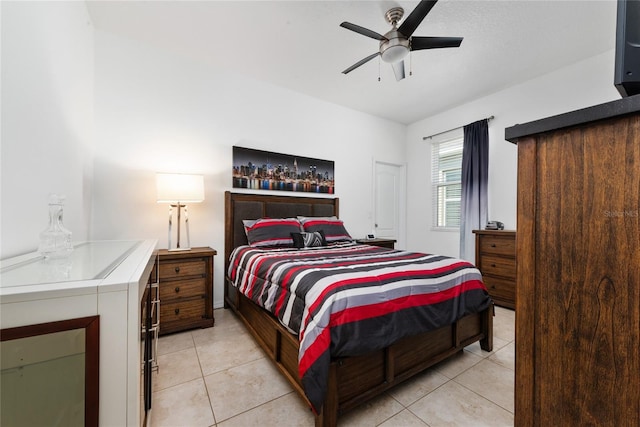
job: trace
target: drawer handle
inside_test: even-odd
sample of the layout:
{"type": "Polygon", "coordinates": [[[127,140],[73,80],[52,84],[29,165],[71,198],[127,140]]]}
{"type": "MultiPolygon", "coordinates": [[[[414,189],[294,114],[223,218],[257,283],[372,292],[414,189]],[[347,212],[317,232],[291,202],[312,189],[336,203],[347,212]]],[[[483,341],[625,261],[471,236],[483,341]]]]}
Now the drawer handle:
{"type": "Polygon", "coordinates": [[[491,289],[495,289],[495,285],[493,285],[492,284],[491,289]]]}
{"type": "Polygon", "coordinates": [[[493,242],[491,245],[492,248],[495,248],[496,246],[495,242],[494,244],[493,242]]]}
{"type": "Polygon", "coordinates": [[[174,311],[176,316],[177,315],[178,315],[180,311],[179,307],[178,309],[177,307],[174,311]]]}
{"type": "Polygon", "coordinates": [[[175,292],[178,293],[179,293],[180,289],[180,287],[178,286],[175,287],[175,292]]]}
{"type": "Polygon", "coordinates": [[[492,265],[491,263],[491,267],[494,267],[495,269],[496,265],[494,262],[492,265]]]}
{"type": "Polygon", "coordinates": [[[178,273],[180,272],[180,267],[175,267],[175,272],[178,273]]]}

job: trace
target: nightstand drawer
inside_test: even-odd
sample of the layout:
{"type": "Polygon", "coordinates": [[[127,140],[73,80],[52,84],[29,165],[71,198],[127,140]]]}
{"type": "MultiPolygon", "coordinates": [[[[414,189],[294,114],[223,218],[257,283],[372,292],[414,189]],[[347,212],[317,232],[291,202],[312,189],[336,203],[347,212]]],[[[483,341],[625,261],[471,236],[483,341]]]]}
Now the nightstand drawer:
{"type": "Polygon", "coordinates": [[[161,300],[160,310],[161,328],[165,326],[165,324],[172,324],[175,322],[179,322],[188,324],[194,321],[200,321],[205,313],[205,298],[198,298],[194,299],[169,303],[162,303],[161,300]]]}
{"type": "Polygon", "coordinates": [[[513,258],[506,258],[497,256],[481,255],[480,262],[480,269],[483,274],[501,276],[508,278],[515,279],[516,275],[516,260],[513,258]]]}
{"type": "Polygon", "coordinates": [[[509,237],[493,236],[482,236],[480,239],[480,249],[481,253],[493,254],[511,256],[515,256],[516,251],[515,244],[516,244],[515,239],[509,237]]]}
{"type": "Polygon", "coordinates": [[[171,279],[181,278],[195,275],[204,276],[206,273],[206,263],[204,259],[197,259],[195,260],[170,262],[162,263],[161,261],[159,268],[161,281],[171,279]]]}
{"type": "Polygon", "coordinates": [[[160,298],[161,302],[165,302],[169,300],[174,300],[178,299],[204,295],[206,294],[206,281],[204,277],[202,278],[198,278],[179,281],[175,281],[174,283],[168,282],[163,282],[160,287],[160,298]]]}

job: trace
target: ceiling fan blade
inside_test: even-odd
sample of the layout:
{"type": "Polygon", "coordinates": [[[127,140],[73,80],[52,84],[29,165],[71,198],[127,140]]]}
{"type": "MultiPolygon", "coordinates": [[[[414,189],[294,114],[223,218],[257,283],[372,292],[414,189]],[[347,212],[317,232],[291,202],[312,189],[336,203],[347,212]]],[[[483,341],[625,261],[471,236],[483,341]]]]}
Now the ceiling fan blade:
{"type": "Polygon", "coordinates": [[[350,67],[346,69],[341,73],[346,74],[350,72],[369,61],[377,56],[379,56],[379,52],[377,52],[361,60],[355,64],[350,67]]]}
{"type": "Polygon", "coordinates": [[[404,61],[402,60],[391,64],[392,65],[397,82],[405,78],[405,72],[404,61]]]}
{"type": "Polygon", "coordinates": [[[346,22],[341,22],[340,26],[355,32],[380,41],[387,40],[384,36],[376,32],[352,23],[346,22]]]}
{"type": "Polygon", "coordinates": [[[437,0],[422,0],[411,13],[403,22],[398,29],[398,31],[407,37],[410,37],[423,20],[433,7],[436,4],[437,0]]]}
{"type": "Polygon", "coordinates": [[[459,47],[463,39],[462,37],[412,37],[410,47],[412,51],[419,50],[441,48],[446,48],[459,47]]]}

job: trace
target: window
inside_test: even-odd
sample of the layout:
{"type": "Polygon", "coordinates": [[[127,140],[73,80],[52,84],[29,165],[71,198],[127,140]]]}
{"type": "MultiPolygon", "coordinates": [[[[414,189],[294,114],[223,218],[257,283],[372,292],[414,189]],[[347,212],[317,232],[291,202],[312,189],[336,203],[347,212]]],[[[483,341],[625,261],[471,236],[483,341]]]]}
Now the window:
{"type": "Polygon", "coordinates": [[[432,195],[433,217],[433,227],[440,229],[458,229],[460,225],[461,191],[461,178],[463,137],[432,143],[432,195]]]}

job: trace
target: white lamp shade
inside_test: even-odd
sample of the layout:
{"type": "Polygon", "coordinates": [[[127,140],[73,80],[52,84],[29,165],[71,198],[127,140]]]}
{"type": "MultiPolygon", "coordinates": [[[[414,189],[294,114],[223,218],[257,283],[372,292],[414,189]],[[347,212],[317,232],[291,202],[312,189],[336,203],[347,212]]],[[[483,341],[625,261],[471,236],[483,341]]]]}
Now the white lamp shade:
{"type": "Polygon", "coordinates": [[[157,191],[157,203],[187,203],[202,202],[204,199],[204,179],[202,175],[176,174],[159,173],[156,175],[157,191]]]}

